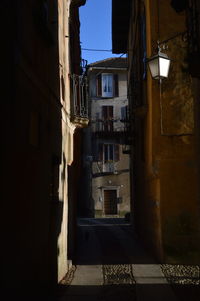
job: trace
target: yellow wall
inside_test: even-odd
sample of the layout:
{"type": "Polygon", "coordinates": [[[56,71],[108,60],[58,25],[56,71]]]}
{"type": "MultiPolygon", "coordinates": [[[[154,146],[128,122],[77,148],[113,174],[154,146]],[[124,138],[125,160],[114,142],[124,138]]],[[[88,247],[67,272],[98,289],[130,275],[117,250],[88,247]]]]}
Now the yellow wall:
{"type": "Polygon", "coordinates": [[[155,81],[150,81],[149,84],[152,88],[152,94],[148,92],[148,104],[152,111],[152,169],[155,176],[159,180],[160,190],[160,195],[155,196],[158,202],[158,208],[156,209],[160,215],[161,236],[160,237],[163,248],[163,260],[172,261],[182,260],[192,262],[197,260],[198,245],[195,242],[199,232],[199,226],[197,222],[197,189],[197,172],[194,151],[194,123],[192,82],[190,76],[187,71],[187,42],[184,34],[185,30],[186,18],[184,13],[178,15],[170,6],[170,1],[160,0],[158,8],[155,1],[150,1],[150,29],[151,37],[148,41],[152,48],[156,40],[162,41],[171,38],[167,43],[168,48],[165,52],[172,58],[172,64],[170,71],[169,78],[163,81],[161,86],[155,81]],[[175,37],[178,33],[183,33],[182,35],[175,37]]]}
{"type": "MultiPolygon", "coordinates": [[[[133,171],[136,175],[133,190],[133,200],[134,216],[138,232],[146,244],[152,248],[158,259],[168,262],[184,262],[193,263],[198,262],[200,255],[199,251],[200,225],[198,199],[198,173],[196,155],[196,143],[194,119],[194,92],[192,86],[192,81],[187,68],[187,40],[185,35],[186,27],[186,19],[185,12],[177,14],[170,5],[170,0],[155,1],[151,0],[145,0],[147,57],[155,55],[157,40],[163,41],[170,38],[167,43],[168,49],[164,50],[172,60],[168,79],[163,80],[160,86],[157,80],[152,80],[148,70],[147,79],[142,81],[143,91],[146,91],[146,101],[139,107],[132,107],[131,111],[134,116],[136,134],[133,152],[135,152],[131,159],[133,171]],[[141,149],[144,154],[141,159],[141,149]],[[147,222],[143,223],[144,217],[147,222]],[[142,123],[142,131],[140,127],[142,123]]],[[[140,32],[135,25],[133,14],[129,37],[129,64],[129,85],[132,72],[139,70],[140,52],[140,32]],[[139,58],[131,68],[131,65],[134,60],[134,55],[139,58]],[[136,35],[135,46],[133,35],[136,35]]],[[[144,11],[142,2],[133,0],[133,12],[140,15],[144,11]]]]}

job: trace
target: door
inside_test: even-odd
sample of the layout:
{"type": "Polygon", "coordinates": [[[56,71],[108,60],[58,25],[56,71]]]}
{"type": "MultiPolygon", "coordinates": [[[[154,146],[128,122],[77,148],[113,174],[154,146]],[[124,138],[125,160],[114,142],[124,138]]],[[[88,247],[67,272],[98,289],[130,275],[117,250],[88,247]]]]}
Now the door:
{"type": "Polygon", "coordinates": [[[116,215],[117,213],[117,190],[104,190],[104,211],[105,215],[116,215]]]}

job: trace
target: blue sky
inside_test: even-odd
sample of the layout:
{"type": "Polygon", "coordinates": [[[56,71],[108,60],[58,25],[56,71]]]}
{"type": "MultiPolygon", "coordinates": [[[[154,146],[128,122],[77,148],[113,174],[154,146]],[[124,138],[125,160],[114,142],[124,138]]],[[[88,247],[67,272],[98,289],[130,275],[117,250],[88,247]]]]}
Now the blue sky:
{"type": "MultiPolygon", "coordinates": [[[[81,48],[94,49],[112,50],[111,25],[111,4],[112,0],[87,0],[85,5],[80,7],[80,20],[81,24],[80,31],[81,48]]],[[[121,55],[115,55],[110,52],[100,52],[88,51],[82,50],[82,58],[88,60],[88,64],[96,61],[105,59],[110,57],[119,56],[121,55]]]]}

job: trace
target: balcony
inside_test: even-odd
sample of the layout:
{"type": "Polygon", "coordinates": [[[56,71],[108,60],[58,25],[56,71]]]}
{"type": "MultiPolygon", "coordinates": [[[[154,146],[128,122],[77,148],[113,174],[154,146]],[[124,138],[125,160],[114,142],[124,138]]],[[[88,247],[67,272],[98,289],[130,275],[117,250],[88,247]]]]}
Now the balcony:
{"type": "Polygon", "coordinates": [[[119,119],[113,119],[105,120],[97,119],[92,121],[92,131],[96,136],[101,137],[106,137],[106,136],[110,137],[112,136],[117,137],[121,137],[124,133],[126,129],[126,127],[124,123],[119,119]]]}
{"type": "Polygon", "coordinates": [[[94,178],[97,177],[112,175],[117,175],[118,173],[118,171],[117,162],[113,161],[106,161],[108,162],[102,161],[98,161],[100,162],[93,162],[93,168],[92,166],[93,176],[94,178]]]}
{"type": "Polygon", "coordinates": [[[108,173],[113,173],[117,172],[116,167],[116,163],[113,161],[109,162],[103,162],[102,166],[103,172],[108,173]]]}
{"type": "Polygon", "coordinates": [[[77,126],[78,127],[85,127],[87,126],[89,121],[88,116],[88,88],[87,77],[82,75],[71,74],[70,76],[70,80],[71,110],[71,122],[77,126]]]}

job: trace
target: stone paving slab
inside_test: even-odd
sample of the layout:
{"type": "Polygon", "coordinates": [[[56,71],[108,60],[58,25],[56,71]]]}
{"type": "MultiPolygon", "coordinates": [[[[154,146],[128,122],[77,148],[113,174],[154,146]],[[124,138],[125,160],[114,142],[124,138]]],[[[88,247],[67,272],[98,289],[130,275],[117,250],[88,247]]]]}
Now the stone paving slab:
{"type": "Polygon", "coordinates": [[[95,301],[97,297],[101,295],[103,280],[102,268],[101,265],[78,265],[75,272],[74,277],[70,285],[67,290],[65,295],[67,299],[66,300],[74,301],[75,300],[85,300],[85,298],[89,298],[86,300],[90,301],[90,299],[95,301]]]}
{"type": "MultiPolygon", "coordinates": [[[[177,301],[174,295],[172,288],[166,279],[160,267],[146,250],[140,244],[132,228],[127,225],[103,226],[101,224],[95,227],[87,225],[78,227],[78,236],[79,246],[74,263],[76,267],[73,279],[67,288],[66,292],[61,301],[127,301],[177,301]]],[[[95,220],[95,223],[100,223],[100,220],[95,220]]]]}
{"type": "Polygon", "coordinates": [[[102,285],[103,281],[102,269],[101,265],[78,265],[76,269],[75,275],[74,278],[71,283],[72,287],[74,285],[91,285],[89,286],[96,285],[94,286],[102,285]]]}
{"type": "Polygon", "coordinates": [[[100,265],[80,265],[76,267],[74,277],[64,296],[59,301],[102,301],[152,301],[173,301],[177,300],[174,295],[170,285],[167,282],[161,270],[159,265],[132,265],[131,268],[127,265],[120,265],[118,270],[117,265],[104,266],[100,265]],[[131,279],[125,279],[127,284],[124,284],[123,272],[124,270],[125,276],[131,279]],[[122,283],[120,283],[119,279],[122,279],[122,283]],[[108,276],[110,276],[108,282],[108,276]]]}
{"type": "Polygon", "coordinates": [[[133,266],[132,264],[133,273],[136,283],[141,284],[166,284],[168,283],[160,267],[160,265],[156,264],[134,264],[133,266]]]}

